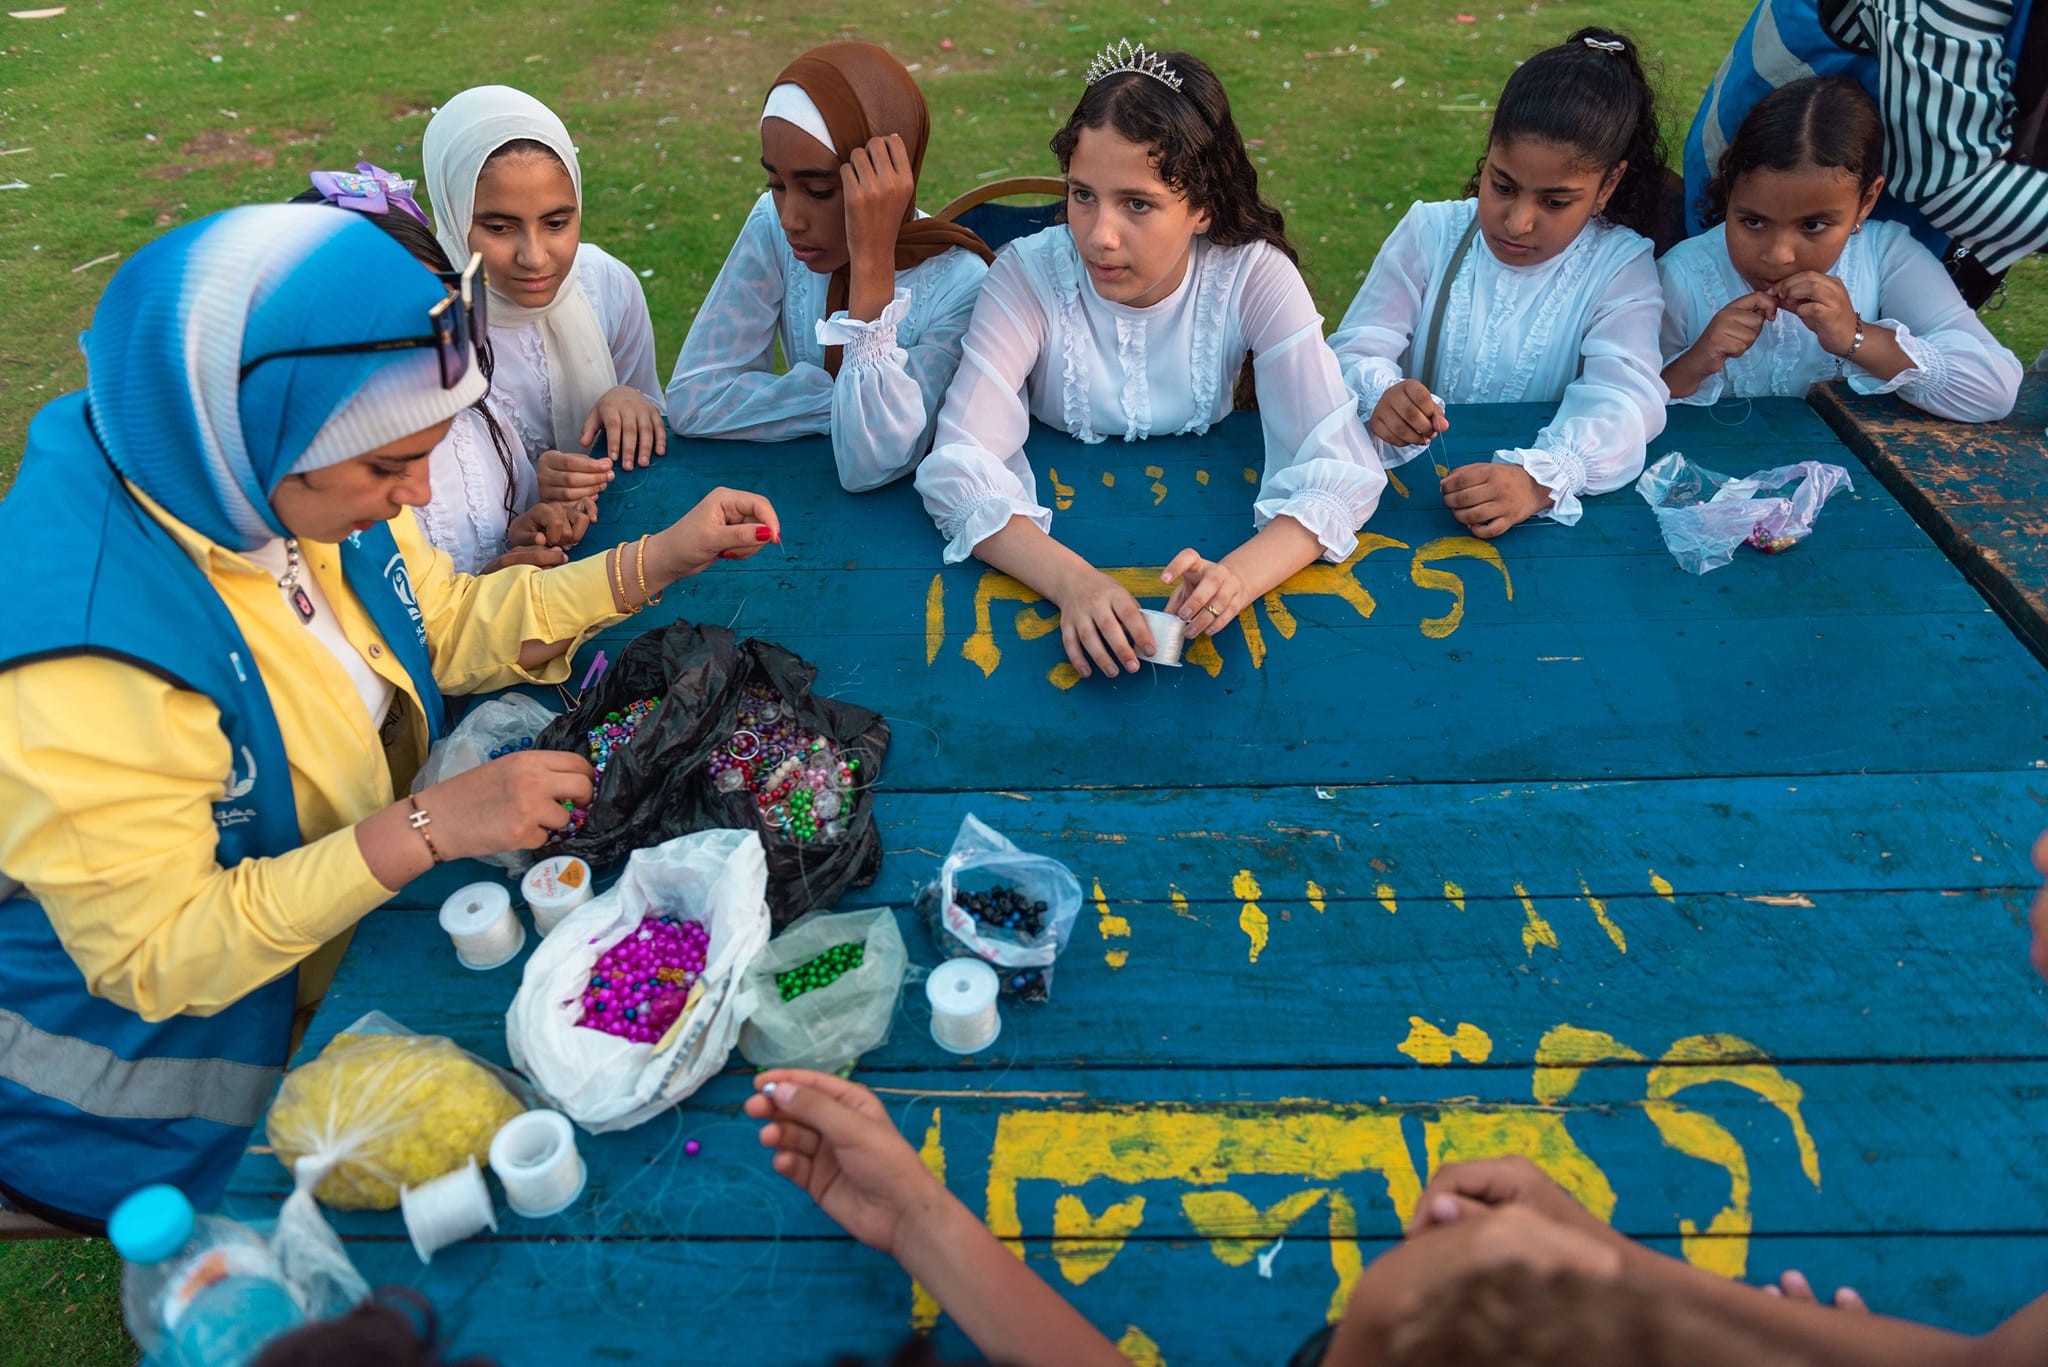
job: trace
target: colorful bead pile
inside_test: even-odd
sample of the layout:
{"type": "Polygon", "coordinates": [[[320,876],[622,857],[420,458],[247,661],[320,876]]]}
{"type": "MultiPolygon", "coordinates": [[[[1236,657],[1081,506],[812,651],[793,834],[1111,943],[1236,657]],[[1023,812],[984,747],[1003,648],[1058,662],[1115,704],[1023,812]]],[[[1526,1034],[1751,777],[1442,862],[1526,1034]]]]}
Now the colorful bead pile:
{"type": "MultiPolygon", "coordinates": [[[[1048,909],[1045,901],[1029,899],[1015,888],[998,885],[983,893],[956,892],[955,905],[976,920],[984,934],[991,933],[1026,941],[1034,940],[1042,934],[1048,909]]],[[[1043,968],[1001,969],[1005,989],[1038,1000],[1045,994],[1043,968]]]]}
{"type": "Polygon", "coordinates": [[[633,932],[605,952],[595,964],[582,998],[583,1014],[577,1024],[638,1043],[656,1043],[684,1011],[692,988],[704,971],[710,936],[702,922],[650,916],[633,932]]]}
{"type": "Polygon", "coordinates": [[[532,749],[534,744],[534,738],[527,737],[514,742],[494,748],[488,754],[487,758],[492,761],[514,753],[532,749]]]}
{"type": "Polygon", "coordinates": [[[800,842],[829,841],[844,837],[860,762],[858,756],[843,756],[829,740],[801,726],[788,706],[767,686],[751,683],[742,695],[736,727],[723,751],[711,757],[708,767],[715,788],[722,792],[746,791],[754,796],[764,829],[800,842]]]}
{"type": "Polygon", "coordinates": [[[809,992],[829,986],[844,974],[860,967],[864,959],[864,941],[854,941],[834,947],[804,963],[775,975],[775,983],[782,1001],[786,1003],[809,992]]]}
{"type": "MultiPolygon", "coordinates": [[[[595,770],[592,783],[593,794],[601,784],[611,757],[632,740],[638,728],[654,714],[663,700],[657,697],[635,701],[623,709],[607,712],[603,720],[586,734],[586,748],[595,770]]],[[[561,835],[580,831],[589,817],[589,808],[564,800],[562,804],[570,814],[570,824],[561,835]]]]}

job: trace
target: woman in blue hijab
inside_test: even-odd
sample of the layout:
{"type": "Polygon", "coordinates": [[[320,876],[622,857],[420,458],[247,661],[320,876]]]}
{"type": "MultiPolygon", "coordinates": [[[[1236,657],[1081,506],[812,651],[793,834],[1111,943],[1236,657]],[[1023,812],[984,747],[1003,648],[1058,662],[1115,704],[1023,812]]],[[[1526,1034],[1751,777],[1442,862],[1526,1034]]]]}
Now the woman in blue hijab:
{"type": "Polygon", "coordinates": [[[440,727],[442,694],[564,680],[575,645],[720,558],[746,557],[780,534],[773,508],[756,495],[718,489],[672,527],[575,564],[465,577],[423,539],[409,510],[428,500],[427,454],[484,385],[471,347],[485,290],[474,272],[438,280],[375,226],[319,206],[259,206],[219,213],[152,242],[115,274],[86,334],[87,386],[37,414],[16,483],[0,507],[0,544],[33,573],[0,600],[0,950],[0,1202],[88,1231],[133,1187],[172,1181],[204,1208],[216,1204],[302,1023],[323,992],[355,923],[436,862],[539,845],[591,791],[591,767],[576,755],[529,750],[402,798],[440,727]]]}

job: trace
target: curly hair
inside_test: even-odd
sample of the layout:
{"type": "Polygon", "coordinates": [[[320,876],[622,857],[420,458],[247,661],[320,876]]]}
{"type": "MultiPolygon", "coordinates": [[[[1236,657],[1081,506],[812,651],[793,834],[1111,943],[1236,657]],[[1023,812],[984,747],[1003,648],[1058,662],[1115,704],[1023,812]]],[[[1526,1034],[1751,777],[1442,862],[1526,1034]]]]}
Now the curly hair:
{"type": "Polygon", "coordinates": [[[1857,178],[1859,197],[1868,193],[1884,169],[1884,126],[1878,107],[1861,85],[1847,78],[1814,76],[1793,81],[1767,94],[1751,108],[1723,153],[1705,187],[1699,208],[1709,227],[1724,220],[1732,187],[1739,177],[1753,170],[1786,171],[1807,168],[1840,171],[1857,178]]]}
{"type": "MultiPolygon", "coordinates": [[[[1068,120],[1051,139],[1050,147],[1065,174],[1083,129],[1110,128],[1128,141],[1151,148],[1153,168],[1167,187],[1210,218],[1207,239],[1223,248],[1265,241],[1298,267],[1301,256],[1286,235],[1283,214],[1259,195],[1258,175],[1234,120],[1226,92],[1211,67],[1183,51],[1163,51],[1156,54],[1183,79],[1178,91],[1149,75],[1125,70],[1089,84],[1068,120]]],[[[1255,408],[1249,359],[1240,372],[1234,400],[1239,409],[1255,408]]]]}
{"type": "MultiPolygon", "coordinates": [[[[1666,150],[1658,119],[1655,96],[1636,44],[1624,34],[1600,26],[1576,30],[1565,42],[1537,53],[1515,70],[1502,90],[1489,131],[1488,148],[1530,138],[1574,150],[1586,164],[1605,172],[1626,161],[1626,167],[1601,216],[1650,238],[1655,236],[1666,171],[1666,150]]],[[[1483,155],[1464,191],[1468,197],[1477,194],[1485,163],[1483,155]]]]}

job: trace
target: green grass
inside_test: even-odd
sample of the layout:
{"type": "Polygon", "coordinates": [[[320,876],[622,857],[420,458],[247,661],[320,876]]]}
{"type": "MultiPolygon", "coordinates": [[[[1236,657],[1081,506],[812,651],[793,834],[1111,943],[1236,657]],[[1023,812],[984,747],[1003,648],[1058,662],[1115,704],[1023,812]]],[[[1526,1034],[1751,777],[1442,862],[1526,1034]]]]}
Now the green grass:
{"type": "MultiPolygon", "coordinates": [[[[882,43],[915,67],[934,109],[935,134],[925,173],[927,208],[996,175],[1053,171],[1046,142],[1075,100],[1088,56],[1118,35],[1196,51],[1220,71],[1260,165],[1265,193],[1284,208],[1319,303],[1332,320],[1347,304],[1379,244],[1413,199],[1455,196],[1480,150],[1489,105],[1517,59],[1594,19],[1635,32],[1661,67],[1674,146],[1746,7],[1661,0],[1521,4],[1510,13],[1464,0],[1476,23],[1456,22],[1457,5],[1407,0],[1331,0],[1300,4],[1181,0],[1085,7],[1028,0],[918,0],[720,5],[591,0],[574,7],[520,2],[425,7],[373,0],[336,5],[99,2],[45,20],[0,19],[0,177],[28,188],[0,191],[0,268],[7,322],[0,334],[0,481],[10,477],[34,409],[84,379],[75,340],[117,260],[169,227],[236,203],[285,199],[306,185],[305,172],[367,160],[417,175],[418,145],[431,105],[467,85],[500,81],[530,90],[560,111],[579,140],[586,180],[586,235],[644,272],[664,374],[761,181],[753,119],[766,84],[787,59],[815,42],[853,35],[882,43]]],[[[103,1244],[0,1245],[0,1365],[132,1363],[115,1306],[115,1264],[103,1244]]],[[[2037,257],[2012,275],[2014,302],[1986,320],[2027,361],[2048,344],[2048,269],[2037,257]]]]}

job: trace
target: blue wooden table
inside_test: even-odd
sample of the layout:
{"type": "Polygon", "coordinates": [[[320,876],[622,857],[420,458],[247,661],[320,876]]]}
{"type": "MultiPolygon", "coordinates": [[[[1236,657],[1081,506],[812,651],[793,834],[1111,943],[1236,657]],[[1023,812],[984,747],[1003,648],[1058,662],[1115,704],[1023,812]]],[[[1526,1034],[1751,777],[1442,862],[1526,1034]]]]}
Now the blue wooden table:
{"type": "MultiPolygon", "coordinates": [[[[895,730],[878,807],[887,855],[878,881],[841,904],[907,907],[968,812],[1073,866],[1090,896],[1047,1005],[1011,1008],[989,1054],[959,1061],[932,1045],[921,992],[907,991],[894,1038],[861,1066],[935,1170],[1042,1274],[1142,1363],[1277,1362],[1339,1305],[1359,1267],[1395,1239],[1432,1167],[1457,1158],[1526,1152],[1621,1229],[1726,1273],[1763,1279],[1796,1264],[1825,1286],[1851,1281],[1882,1310],[1984,1328],[2048,1286],[2048,1029],[2026,955],[2027,846],[2048,818],[2048,676],[1897,504],[1802,402],[1771,400],[1739,414],[1678,409],[1661,443],[1729,474],[1821,457],[1857,474],[1802,547],[1695,577],[1678,570],[1633,491],[1591,501],[1579,527],[1527,526],[1490,545],[1464,537],[1421,467],[1403,470],[1350,564],[1312,567],[1176,669],[1075,682],[1044,604],[977,562],[940,570],[938,538],[906,485],[855,498],[837,490],[824,444],[685,444],[605,497],[603,532],[615,540],[664,524],[714,482],[761,489],[782,511],[786,547],[672,590],[663,609],[781,642],[819,664],[821,689],[885,711],[895,730]]],[[[853,1244],[771,1171],[738,1107],[749,1086],[739,1061],[681,1108],[629,1133],[583,1139],[593,1178],[583,1201],[547,1221],[501,1213],[499,1231],[417,1263],[396,1213],[335,1217],[366,1276],[426,1289],[469,1350],[508,1362],[740,1360],[807,1364],[885,1350],[938,1313],[889,1261],[853,1244]]],[[[1185,544],[1221,551],[1247,533],[1259,437],[1242,417],[1204,437],[1086,447],[1040,431],[1032,447],[1063,538],[1155,601],[1157,568],[1185,544]]],[[[500,1061],[517,968],[466,973],[427,913],[469,870],[444,869],[363,923],[305,1050],[374,1008],[500,1061]]],[[[1521,440],[1538,411],[1508,406],[1454,412],[1454,462],[1521,440]]],[[[286,1175],[259,1149],[241,1168],[230,1210],[274,1213],[286,1175]]],[[[601,642],[612,651],[662,619],[650,612],[601,642]]],[[[938,958],[906,911],[913,959],[938,958]]]]}

